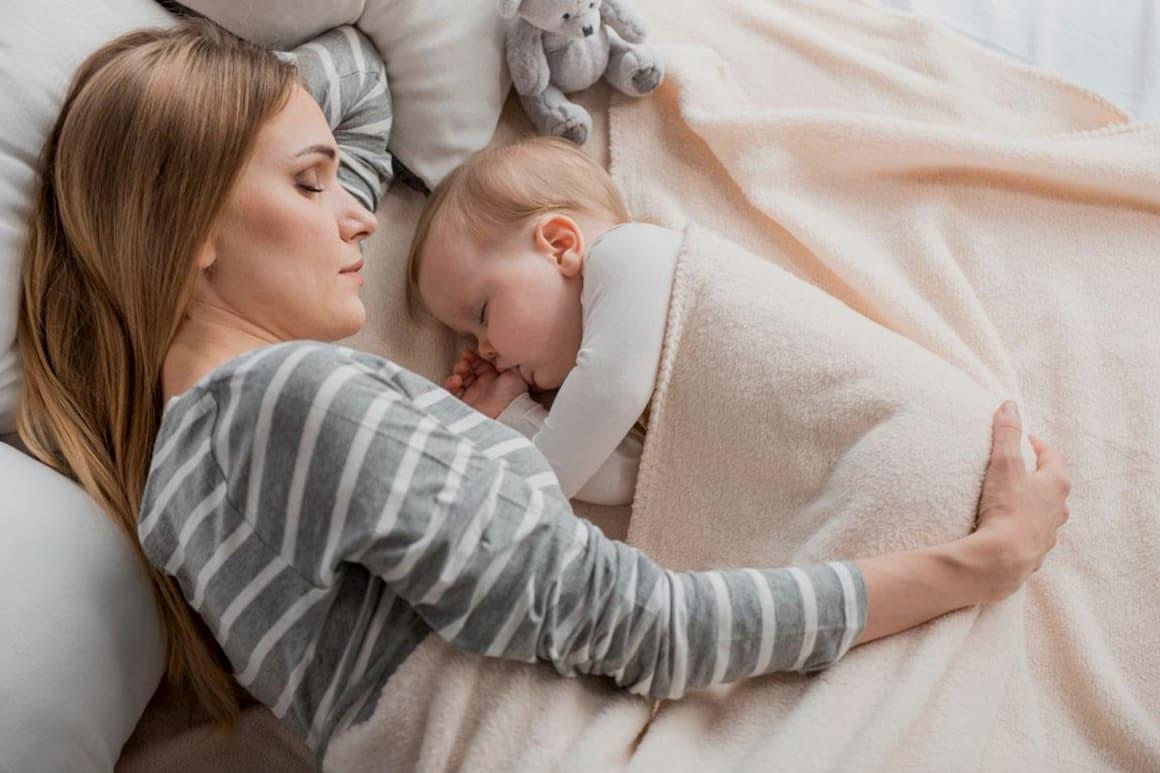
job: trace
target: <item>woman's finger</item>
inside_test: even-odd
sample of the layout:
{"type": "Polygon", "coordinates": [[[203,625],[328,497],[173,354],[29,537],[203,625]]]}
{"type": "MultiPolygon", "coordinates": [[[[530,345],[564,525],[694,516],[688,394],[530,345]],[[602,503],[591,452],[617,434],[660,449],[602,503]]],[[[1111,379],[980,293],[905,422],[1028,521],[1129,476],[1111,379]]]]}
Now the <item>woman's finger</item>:
{"type": "Polygon", "coordinates": [[[1068,474],[1066,470],[1066,466],[1062,457],[1058,452],[1048,446],[1044,445],[1038,453],[1038,457],[1037,471],[1047,471],[1056,475],[1062,479],[1068,478],[1068,474]]]}
{"type": "Polygon", "coordinates": [[[1063,461],[1061,456],[1036,435],[1029,433],[1028,436],[1030,442],[1037,455],[1037,470],[1041,471],[1048,467],[1059,468],[1063,467],[1063,461]]]}

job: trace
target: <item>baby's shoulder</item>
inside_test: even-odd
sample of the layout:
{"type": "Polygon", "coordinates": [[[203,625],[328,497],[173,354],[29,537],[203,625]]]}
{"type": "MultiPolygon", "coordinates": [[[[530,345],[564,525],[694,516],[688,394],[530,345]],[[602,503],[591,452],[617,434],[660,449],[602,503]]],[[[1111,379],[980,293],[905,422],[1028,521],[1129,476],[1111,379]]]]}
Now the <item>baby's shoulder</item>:
{"type": "Polygon", "coordinates": [[[684,236],[679,231],[645,222],[630,222],[616,225],[598,236],[589,247],[589,257],[594,256],[644,254],[657,252],[665,253],[679,248],[684,236]]]}
{"type": "Polygon", "coordinates": [[[670,278],[683,242],[683,232],[647,223],[634,222],[617,225],[600,235],[589,247],[584,264],[584,282],[586,287],[618,286],[627,283],[663,281],[670,278]]]}

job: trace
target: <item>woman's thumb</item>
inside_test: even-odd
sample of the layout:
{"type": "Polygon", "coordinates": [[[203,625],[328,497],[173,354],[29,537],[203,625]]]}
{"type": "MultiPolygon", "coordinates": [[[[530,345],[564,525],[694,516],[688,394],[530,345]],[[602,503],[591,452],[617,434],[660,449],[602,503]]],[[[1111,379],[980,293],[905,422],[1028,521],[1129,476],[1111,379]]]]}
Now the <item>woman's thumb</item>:
{"type": "Polygon", "coordinates": [[[1017,468],[1022,468],[1020,446],[1022,434],[1021,419],[1016,404],[1012,401],[1007,401],[996,411],[993,422],[993,438],[991,463],[999,465],[1013,471],[1017,468]]]}

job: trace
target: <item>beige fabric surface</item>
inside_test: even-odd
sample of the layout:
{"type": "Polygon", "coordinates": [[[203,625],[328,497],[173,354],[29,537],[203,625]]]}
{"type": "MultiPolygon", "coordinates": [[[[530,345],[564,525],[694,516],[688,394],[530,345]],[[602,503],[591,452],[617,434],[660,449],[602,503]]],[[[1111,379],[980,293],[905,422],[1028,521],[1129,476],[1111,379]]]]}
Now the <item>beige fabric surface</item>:
{"type": "Polygon", "coordinates": [[[950,538],[967,530],[986,455],[991,409],[1005,396],[1019,400],[1027,426],[1057,448],[1073,467],[1072,519],[1044,568],[1015,596],[1002,604],[961,612],[863,648],[818,676],[765,677],[665,704],[633,743],[641,719],[620,696],[576,706],[572,724],[557,716],[574,686],[543,671],[455,653],[429,641],[391,684],[373,720],[336,742],[332,770],[488,769],[534,745],[567,760],[601,760],[606,770],[627,753],[626,770],[1151,770],[1160,765],[1160,661],[1150,629],[1158,614],[1160,419],[1154,392],[1160,381],[1160,260],[1160,130],[1129,125],[1115,107],[1048,74],[1021,67],[922,21],[845,0],[715,0],[636,0],[669,64],[668,82],[649,100],[612,99],[609,120],[612,170],[637,216],[688,229],[674,312],[629,537],[664,563],[680,566],[763,563],[859,555],[950,538]],[[495,689],[451,716],[456,734],[412,722],[406,742],[390,737],[391,723],[412,713],[444,717],[440,691],[495,682],[511,668],[519,672],[520,690],[495,689]],[[756,439],[781,490],[764,490],[770,506],[762,518],[743,455],[756,439]],[[742,427],[724,395],[772,424],[742,427]],[[586,731],[613,718],[626,724],[598,739],[586,731]],[[696,399],[722,383],[733,386],[709,404],[696,399]],[[714,424],[736,430],[727,443],[714,424]]]}
{"type": "MultiPolygon", "coordinates": [[[[610,120],[613,171],[635,214],[675,226],[692,223],[686,249],[700,258],[675,301],[628,538],[666,564],[697,567],[853,557],[941,541],[968,532],[988,451],[991,410],[1006,396],[1021,402],[1026,426],[1060,451],[1073,468],[1072,518],[1046,564],[1019,594],[1002,604],[961,612],[858,650],[817,678],[773,678],[708,692],[661,708],[633,760],[640,769],[951,770],[1155,769],[1160,763],[1160,659],[1148,630],[1160,612],[1159,412],[1154,397],[1160,381],[1160,259],[1160,127],[1129,126],[1113,107],[1050,76],[1026,70],[918,20],[850,2],[789,0],[765,4],[718,0],[714,23],[668,25],[670,81],[651,101],[613,101],[610,120]],[[777,265],[817,285],[793,285],[777,265]]],[[[689,0],[639,0],[651,19],[693,19],[702,5],[689,0]]]]}

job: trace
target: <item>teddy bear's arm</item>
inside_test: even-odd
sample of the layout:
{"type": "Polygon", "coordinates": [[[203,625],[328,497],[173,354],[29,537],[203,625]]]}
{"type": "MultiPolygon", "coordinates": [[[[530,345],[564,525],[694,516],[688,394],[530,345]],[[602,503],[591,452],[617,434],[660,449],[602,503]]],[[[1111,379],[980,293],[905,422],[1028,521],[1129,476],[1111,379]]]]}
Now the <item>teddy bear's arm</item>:
{"type": "Polygon", "coordinates": [[[613,29],[626,41],[630,43],[639,43],[643,41],[646,33],[642,20],[624,0],[604,0],[601,10],[602,21],[613,29]]]}
{"type": "Polygon", "coordinates": [[[508,30],[506,52],[509,69],[513,83],[518,93],[525,96],[541,94],[549,86],[550,70],[543,44],[542,31],[521,19],[517,19],[508,30]]]}

